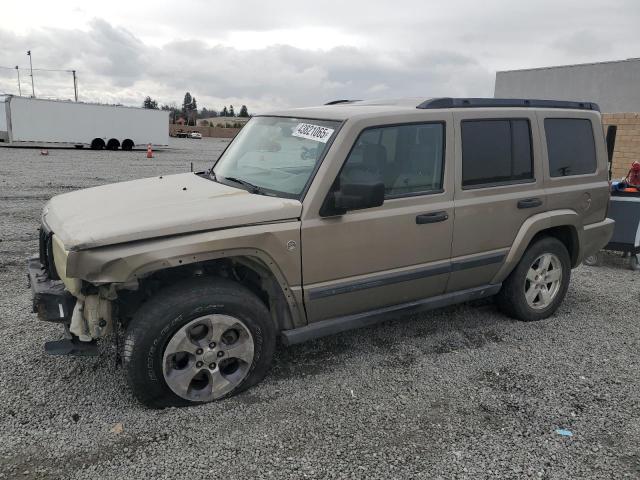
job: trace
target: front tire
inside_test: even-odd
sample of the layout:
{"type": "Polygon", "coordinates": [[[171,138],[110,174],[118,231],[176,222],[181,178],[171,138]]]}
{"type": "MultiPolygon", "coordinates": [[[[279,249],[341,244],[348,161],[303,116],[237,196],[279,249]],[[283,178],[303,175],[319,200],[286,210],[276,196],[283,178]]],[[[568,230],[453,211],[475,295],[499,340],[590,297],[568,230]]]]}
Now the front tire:
{"type": "Polygon", "coordinates": [[[497,294],[497,304],[502,311],[513,318],[524,321],[537,321],[551,316],[557,309],[566,295],[571,275],[571,266],[569,254],[564,244],[554,237],[543,237],[528,247],[519,263],[503,284],[501,291],[497,294]]]}
{"type": "Polygon", "coordinates": [[[224,279],[199,278],[166,288],[150,299],[137,311],[127,329],[123,357],[128,383],[134,394],[142,403],[151,408],[193,405],[229,397],[256,384],[264,378],[270,366],[275,346],[276,332],[269,313],[263,302],[243,285],[224,279]]]}

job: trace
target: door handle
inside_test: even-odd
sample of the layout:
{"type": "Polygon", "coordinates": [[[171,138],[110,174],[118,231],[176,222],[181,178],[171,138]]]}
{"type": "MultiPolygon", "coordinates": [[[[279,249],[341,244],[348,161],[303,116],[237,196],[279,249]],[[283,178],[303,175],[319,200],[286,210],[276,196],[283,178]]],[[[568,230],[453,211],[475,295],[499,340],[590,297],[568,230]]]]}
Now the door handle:
{"type": "Polygon", "coordinates": [[[447,212],[443,211],[438,212],[423,214],[416,216],[416,224],[424,224],[435,223],[445,221],[449,218],[447,212]]]}
{"type": "Polygon", "coordinates": [[[542,200],[538,198],[528,198],[530,199],[526,199],[518,201],[517,206],[520,209],[533,208],[538,207],[542,205],[542,200]]]}

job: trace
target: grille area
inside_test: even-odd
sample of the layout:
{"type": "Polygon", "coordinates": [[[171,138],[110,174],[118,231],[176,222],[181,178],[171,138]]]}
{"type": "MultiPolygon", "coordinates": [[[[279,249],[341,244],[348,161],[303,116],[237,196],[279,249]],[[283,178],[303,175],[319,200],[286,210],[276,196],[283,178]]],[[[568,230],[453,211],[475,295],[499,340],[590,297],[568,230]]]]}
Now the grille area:
{"type": "Polygon", "coordinates": [[[49,232],[43,225],[39,230],[39,260],[48,275],[50,279],[56,280],[60,279],[57,273],[53,257],[52,238],[52,232],[49,232]]]}

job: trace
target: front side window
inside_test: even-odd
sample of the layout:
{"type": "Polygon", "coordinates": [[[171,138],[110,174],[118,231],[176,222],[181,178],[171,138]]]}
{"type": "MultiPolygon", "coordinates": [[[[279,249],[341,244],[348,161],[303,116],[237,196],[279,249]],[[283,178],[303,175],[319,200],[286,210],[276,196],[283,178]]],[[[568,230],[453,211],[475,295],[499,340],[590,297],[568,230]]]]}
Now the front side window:
{"type": "Polygon", "coordinates": [[[595,173],[597,166],[594,138],[592,125],[589,119],[546,118],[544,121],[549,163],[550,177],[568,176],[595,173]]]}
{"type": "Polygon", "coordinates": [[[444,123],[423,123],[371,128],[365,130],[360,134],[345,163],[340,175],[340,183],[356,182],[364,178],[376,182],[382,182],[385,186],[385,198],[389,198],[441,191],[443,182],[444,140],[444,123]]]}
{"type": "Polygon", "coordinates": [[[239,133],[215,165],[213,171],[218,181],[242,188],[247,188],[256,193],[293,198],[299,198],[311,177],[317,163],[322,157],[330,142],[337,132],[340,122],[335,121],[313,120],[279,117],[253,117],[239,133]]]}
{"type": "Polygon", "coordinates": [[[531,147],[531,138],[529,121],[525,119],[506,119],[484,120],[464,120],[461,124],[462,148],[462,187],[476,187],[515,183],[533,180],[533,159],[531,147]]]}

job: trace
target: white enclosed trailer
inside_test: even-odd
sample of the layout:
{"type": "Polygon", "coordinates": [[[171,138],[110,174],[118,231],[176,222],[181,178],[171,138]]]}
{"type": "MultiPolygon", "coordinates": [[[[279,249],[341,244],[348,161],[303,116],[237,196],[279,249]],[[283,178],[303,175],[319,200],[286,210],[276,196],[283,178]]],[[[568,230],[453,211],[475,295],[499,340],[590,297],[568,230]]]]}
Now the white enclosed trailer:
{"type": "Polygon", "coordinates": [[[4,99],[0,96],[0,142],[10,146],[65,147],[89,147],[95,149],[122,149],[126,150],[151,144],[155,146],[168,146],[169,130],[168,112],[159,110],[53,100],[38,99],[7,95],[4,99]]]}

